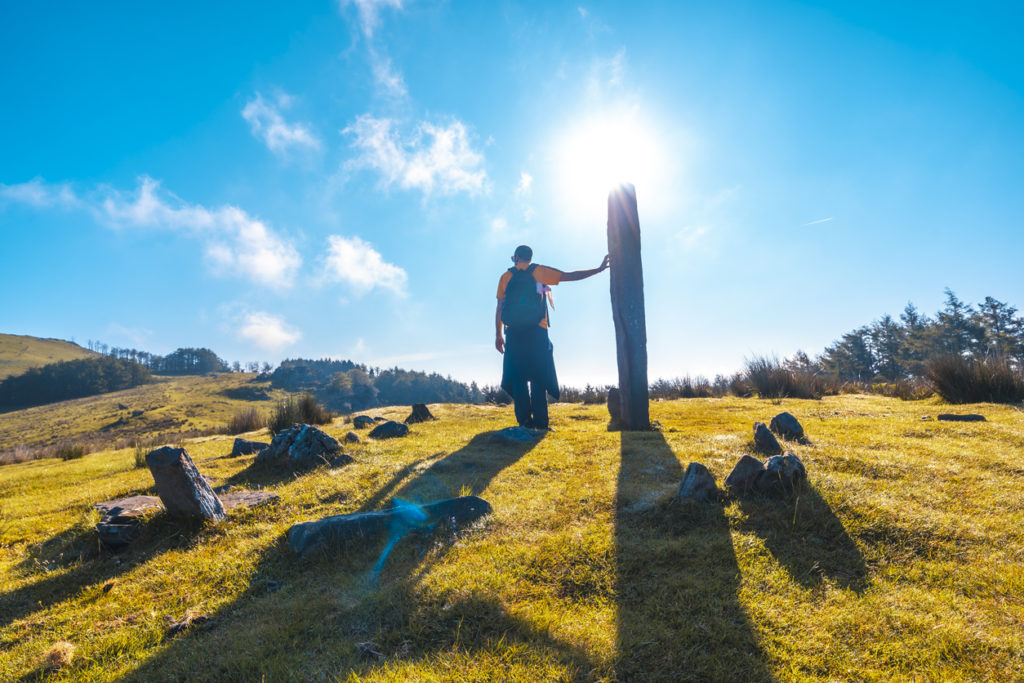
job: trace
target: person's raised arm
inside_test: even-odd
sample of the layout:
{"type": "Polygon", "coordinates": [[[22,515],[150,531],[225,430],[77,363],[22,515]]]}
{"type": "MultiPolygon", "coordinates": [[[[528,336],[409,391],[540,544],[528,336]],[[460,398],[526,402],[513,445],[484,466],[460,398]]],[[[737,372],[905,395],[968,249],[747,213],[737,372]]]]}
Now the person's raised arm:
{"type": "Polygon", "coordinates": [[[504,353],[504,342],[502,330],[501,312],[502,306],[502,299],[498,299],[497,302],[495,317],[495,330],[496,334],[495,341],[495,347],[499,353],[504,353]]]}
{"type": "Polygon", "coordinates": [[[597,274],[610,267],[610,256],[606,255],[601,263],[597,268],[562,273],[561,282],[573,281],[577,281],[585,279],[597,274]]]}

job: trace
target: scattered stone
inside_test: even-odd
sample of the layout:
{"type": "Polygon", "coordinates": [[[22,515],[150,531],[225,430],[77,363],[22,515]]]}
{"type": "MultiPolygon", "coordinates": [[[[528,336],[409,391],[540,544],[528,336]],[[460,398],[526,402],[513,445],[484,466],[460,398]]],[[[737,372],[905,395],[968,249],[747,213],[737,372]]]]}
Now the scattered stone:
{"type": "Polygon", "coordinates": [[[352,443],[360,443],[361,441],[360,437],[353,431],[349,431],[344,438],[345,442],[352,443]]]}
{"type": "Polygon", "coordinates": [[[275,435],[269,447],[258,454],[254,464],[267,464],[292,470],[308,468],[327,463],[342,450],[340,442],[317,427],[305,424],[295,424],[275,435]]]}
{"type": "Polygon", "coordinates": [[[978,414],[939,414],[936,419],[939,421],[970,422],[980,422],[987,421],[985,416],[978,414]]]}
{"type": "Polygon", "coordinates": [[[387,421],[381,423],[369,432],[369,437],[377,439],[387,439],[407,436],[409,433],[409,429],[407,425],[396,421],[387,421]]]}
{"type": "Polygon", "coordinates": [[[144,414],[144,410],[138,409],[137,410],[133,410],[131,413],[131,417],[138,417],[144,414]]]}
{"type": "Polygon", "coordinates": [[[798,457],[791,452],[784,455],[778,455],[768,458],[764,465],[764,471],[757,483],[758,489],[766,493],[791,493],[801,483],[806,479],[806,469],[798,457]]]}
{"type": "Polygon", "coordinates": [[[754,457],[744,454],[726,478],[724,484],[729,493],[735,496],[743,496],[753,491],[764,471],[764,465],[754,457]]]}
{"type": "Polygon", "coordinates": [[[303,554],[310,550],[327,546],[341,546],[353,541],[375,540],[390,535],[395,539],[410,530],[434,528],[439,522],[445,522],[453,526],[463,526],[491,512],[492,508],[488,502],[476,496],[465,496],[444,500],[422,506],[397,500],[393,501],[393,507],[387,510],[333,516],[314,521],[295,524],[287,532],[289,547],[297,554],[303,554]]]}
{"type": "Polygon", "coordinates": [[[770,427],[771,431],[786,439],[801,439],[804,435],[804,431],[802,426],[794,416],[787,412],[783,412],[773,418],[770,423],[770,427]]]}
{"type": "Polygon", "coordinates": [[[374,419],[369,416],[363,415],[358,415],[353,420],[353,424],[354,428],[358,429],[362,429],[372,427],[375,425],[374,419]]]}
{"type": "Polygon", "coordinates": [[[257,454],[269,447],[267,443],[248,440],[236,437],[234,441],[232,450],[230,456],[235,457],[245,455],[257,454]]]}
{"type": "Polygon", "coordinates": [[[714,478],[704,465],[691,461],[687,467],[676,496],[676,500],[691,500],[699,502],[711,502],[717,499],[718,489],[714,478]]]}
{"type": "Polygon", "coordinates": [[[165,446],[146,454],[145,460],[155,481],[158,494],[165,508],[172,514],[201,519],[219,521],[225,518],[225,511],[221,501],[200,473],[184,448],[165,446]]]}
{"type": "Polygon", "coordinates": [[[613,387],[608,390],[607,399],[607,405],[611,421],[615,423],[619,422],[621,418],[621,399],[620,392],[618,388],[613,387]]]}
{"type": "Polygon", "coordinates": [[[763,422],[758,421],[753,424],[753,436],[756,448],[761,452],[771,455],[782,453],[782,449],[777,439],[763,422]]]}
{"type": "Polygon", "coordinates": [[[424,403],[417,403],[412,405],[412,413],[403,421],[407,424],[414,424],[434,420],[436,420],[424,403]]]}
{"type": "Polygon", "coordinates": [[[129,406],[122,403],[118,403],[116,407],[120,410],[128,410],[129,406]]]}
{"type": "Polygon", "coordinates": [[[386,418],[385,418],[381,416],[375,416],[372,418],[374,422],[378,423],[386,421],[386,418]]]}
{"type": "Polygon", "coordinates": [[[515,444],[528,443],[532,443],[536,441],[537,433],[527,428],[520,426],[515,426],[502,429],[492,433],[489,440],[504,443],[510,443],[515,444]]]}

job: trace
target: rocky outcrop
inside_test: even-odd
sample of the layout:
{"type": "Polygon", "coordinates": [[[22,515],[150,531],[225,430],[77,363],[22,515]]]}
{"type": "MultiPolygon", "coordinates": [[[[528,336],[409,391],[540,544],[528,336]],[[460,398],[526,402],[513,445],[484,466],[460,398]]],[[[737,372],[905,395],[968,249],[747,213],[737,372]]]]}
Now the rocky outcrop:
{"type": "Polygon", "coordinates": [[[443,524],[452,527],[464,526],[491,512],[492,508],[488,502],[476,496],[466,496],[440,501],[422,506],[396,500],[389,510],[339,515],[293,525],[286,534],[291,550],[297,554],[303,554],[312,550],[343,546],[353,543],[368,543],[390,536],[397,539],[410,530],[434,528],[443,524]]]}
{"type": "Polygon", "coordinates": [[[292,470],[309,468],[324,464],[335,464],[339,457],[347,459],[350,463],[351,458],[342,454],[341,442],[316,427],[305,424],[297,424],[276,434],[269,447],[258,454],[254,464],[272,466],[292,470]]]}
{"type": "Polygon", "coordinates": [[[386,439],[403,437],[409,435],[409,429],[407,425],[396,421],[386,421],[377,425],[374,429],[369,432],[369,437],[377,439],[386,439]]]}
{"type": "Polygon", "coordinates": [[[436,420],[424,403],[417,403],[412,406],[412,411],[408,417],[403,421],[407,424],[415,424],[428,421],[436,420]]]}
{"type": "Polygon", "coordinates": [[[769,495],[791,494],[807,477],[806,470],[799,458],[793,452],[769,457],[764,463],[748,455],[743,455],[725,481],[726,490],[733,496],[742,498],[754,493],[769,495]]]}
{"type": "Polygon", "coordinates": [[[363,429],[372,427],[376,424],[374,419],[372,417],[364,415],[360,415],[353,418],[353,426],[357,429],[363,429]]]}
{"type": "Polygon", "coordinates": [[[232,450],[230,454],[233,457],[256,454],[268,448],[269,444],[262,442],[252,441],[236,437],[233,444],[232,450]]]}
{"type": "Polygon", "coordinates": [[[192,460],[183,448],[164,446],[147,454],[145,460],[153,476],[160,499],[169,513],[191,518],[219,521],[225,518],[225,510],[219,498],[199,472],[192,460]]]}
{"type": "Polygon", "coordinates": [[[760,452],[770,455],[778,454],[782,453],[782,449],[778,441],[767,426],[762,422],[758,421],[753,424],[753,436],[756,449],[760,452]]]}
{"type": "Polygon", "coordinates": [[[791,414],[787,412],[783,412],[771,419],[770,426],[771,431],[785,439],[794,440],[804,438],[804,429],[797,419],[791,414]]]}

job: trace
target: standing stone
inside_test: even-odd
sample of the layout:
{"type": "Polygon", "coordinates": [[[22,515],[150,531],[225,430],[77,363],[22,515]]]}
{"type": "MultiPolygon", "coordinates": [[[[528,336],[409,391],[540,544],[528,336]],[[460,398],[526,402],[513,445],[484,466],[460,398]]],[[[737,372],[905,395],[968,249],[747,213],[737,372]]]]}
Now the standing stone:
{"type": "Polygon", "coordinates": [[[163,505],[170,513],[188,517],[221,521],[226,515],[222,502],[199,472],[189,455],[183,448],[164,446],[147,454],[145,459],[155,481],[158,494],[163,505]]]}
{"type": "Polygon", "coordinates": [[[716,499],[718,492],[717,486],[714,478],[704,465],[692,461],[688,466],[678,490],[676,498],[680,500],[692,500],[700,502],[711,502],[716,499]]]}
{"type": "Polygon", "coordinates": [[[414,424],[432,420],[436,420],[424,403],[417,403],[412,405],[412,411],[408,417],[403,421],[407,424],[414,424]]]}
{"type": "Polygon", "coordinates": [[[753,435],[756,448],[761,452],[771,455],[782,453],[782,449],[778,441],[768,428],[763,422],[758,421],[753,424],[753,435]]]}
{"type": "Polygon", "coordinates": [[[607,399],[607,405],[611,420],[614,423],[619,423],[621,416],[621,399],[619,389],[613,387],[608,390],[607,399]]]}
{"type": "Polygon", "coordinates": [[[794,416],[787,412],[783,412],[774,417],[770,423],[770,430],[786,439],[801,439],[804,435],[804,431],[802,426],[794,416]]]}
{"type": "Polygon", "coordinates": [[[608,238],[608,251],[611,258],[610,279],[611,302],[616,340],[621,412],[619,423],[626,430],[646,430],[650,428],[647,368],[646,328],[639,222],[635,189],[632,184],[623,184],[609,194],[607,234],[608,238]]]}

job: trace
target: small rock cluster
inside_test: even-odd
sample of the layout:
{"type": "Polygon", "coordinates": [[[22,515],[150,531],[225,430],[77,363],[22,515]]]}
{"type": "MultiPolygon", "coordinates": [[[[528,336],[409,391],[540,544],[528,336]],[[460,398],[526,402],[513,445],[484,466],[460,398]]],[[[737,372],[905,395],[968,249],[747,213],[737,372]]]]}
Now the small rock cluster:
{"type": "MultiPolygon", "coordinates": [[[[725,480],[724,485],[726,493],[735,498],[742,498],[754,494],[774,496],[791,494],[807,478],[806,469],[799,457],[791,452],[784,453],[775,433],[785,439],[804,439],[804,429],[793,415],[783,412],[772,419],[768,427],[762,422],[755,422],[753,426],[754,444],[757,450],[770,455],[765,462],[746,454],[741,457],[725,480]]],[[[691,461],[685,472],[676,496],[677,500],[700,502],[711,502],[721,499],[721,494],[713,476],[703,465],[691,461]]]]}
{"type": "Polygon", "coordinates": [[[269,447],[261,451],[254,460],[257,465],[269,465],[293,470],[313,467],[324,464],[335,466],[353,461],[351,457],[343,454],[340,442],[316,427],[305,424],[296,424],[276,434],[269,447]]]}

